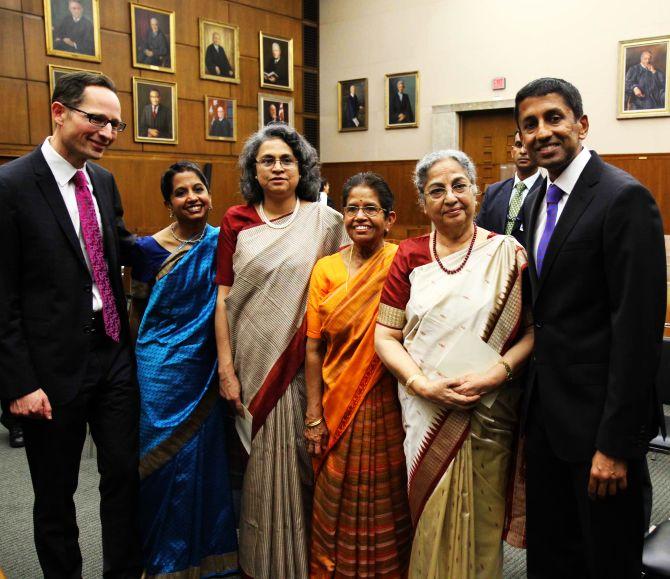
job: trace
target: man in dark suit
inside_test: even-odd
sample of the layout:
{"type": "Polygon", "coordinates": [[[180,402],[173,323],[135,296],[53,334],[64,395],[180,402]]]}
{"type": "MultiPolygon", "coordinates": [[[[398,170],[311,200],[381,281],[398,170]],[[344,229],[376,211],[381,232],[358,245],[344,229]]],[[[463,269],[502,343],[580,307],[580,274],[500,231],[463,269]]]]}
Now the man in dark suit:
{"type": "Polygon", "coordinates": [[[83,16],[83,8],[82,3],[78,0],[70,0],[68,3],[69,14],[63,17],[54,31],[54,48],[67,51],[91,56],[95,54],[94,31],[92,22],[87,18],[83,16]]]}
{"type": "Polygon", "coordinates": [[[152,17],[149,22],[150,28],[144,38],[140,51],[139,58],[140,62],[149,65],[164,67],[171,67],[170,56],[170,47],[168,39],[160,28],[158,18],[152,17]]]}
{"type": "Polygon", "coordinates": [[[577,88],[562,79],[544,78],[529,83],[516,94],[515,115],[527,153],[549,172],[544,186],[527,200],[525,217],[536,347],[531,358],[523,406],[527,449],[527,495],[528,577],[595,577],[640,578],[644,526],[642,487],[648,441],[657,431],[660,411],[654,385],[661,349],[666,300],[666,269],[662,220],[652,195],[632,176],[602,161],[598,155],[582,146],[590,127],[577,88]]]}
{"type": "Polygon", "coordinates": [[[210,125],[210,136],[221,137],[232,137],[232,126],[230,120],[226,118],[225,114],[226,114],[224,106],[218,105],[216,111],[217,115],[210,125]]]}
{"type": "Polygon", "coordinates": [[[353,83],[349,88],[349,94],[347,97],[346,104],[345,127],[352,128],[360,126],[360,121],[358,117],[363,108],[356,94],[356,87],[353,83]]]}
{"type": "Polygon", "coordinates": [[[158,90],[152,89],[149,93],[149,103],[144,106],[139,123],[139,134],[143,137],[172,139],[172,127],[170,111],[160,103],[161,97],[158,90]]]}
{"type": "Polygon", "coordinates": [[[272,57],[267,59],[264,72],[264,78],[265,82],[280,86],[289,87],[289,75],[287,58],[282,56],[280,43],[276,42],[273,42],[271,46],[272,57]]]}
{"type": "Polygon", "coordinates": [[[23,422],[26,450],[35,496],[34,512],[35,544],[45,578],[81,578],[82,564],[73,497],[77,484],[80,460],[88,425],[96,445],[100,482],[104,577],[113,578],[140,577],[141,571],[137,525],[139,399],[134,370],[120,267],[127,259],[134,239],[124,226],[121,200],[112,174],[89,161],[100,159],[126,125],[121,122],[121,109],[113,82],[103,75],[80,72],[63,75],[56,83],[51,106],[55,133],[33,152],[0,167],[0,243],[4,249],[0,256],[0,396],[23,422]]]}
{"type": "Polygon", "coordinates": [[[525,233],[522,220],[523,216],[522,208],[529,194],[534,192],[541,187],[543,181],[536,162],[530,159],[517,131],[514,137],[514,142],[511,149],[511,156],[516,168],[515,177],[492,184],[486,190],[484,200],[476,219],[477,225],[500,234],[512,235],[523,245],[525,241],[525,233]]]}
{"type": "Polygon", "coordinates": [[[405,85],[404,80],[398,80],[396,86],[396,91],[390,96],[389,124],[395,124],[414,123],[414,115],[408,95],[404,93],[405,85]]]}
{"type": "Polygon", "coordinates": [[[212,43],[207,47],[205,55],[205,65],[207,73],[211,75],[230,77],[235,77],[234,72],[224,49],[220,44],[220,34],[215,31],[212,35],[212,43]]]}

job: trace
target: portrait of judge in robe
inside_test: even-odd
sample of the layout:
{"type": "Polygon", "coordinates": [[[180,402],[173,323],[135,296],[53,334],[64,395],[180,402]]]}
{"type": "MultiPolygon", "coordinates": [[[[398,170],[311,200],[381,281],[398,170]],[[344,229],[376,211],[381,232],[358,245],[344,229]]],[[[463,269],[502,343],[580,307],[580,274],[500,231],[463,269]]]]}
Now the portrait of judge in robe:
{"type": "Polygon", "coordinates": [[[338,96],[339,108],[338,115],[339,125],[338,127],[340,132],[368,130],[366,108],[368,96],[367,93],[367,79],[352,79],[354,80],[338,81],[338,96]]]}
{"type": "Polygon", "coordinates": [[[259,93],[259,128],[272,123],[284,123],[294,127],[293,98],[278,97],[274,95],[259,93]]]}
{"type": "Polygon", "coordinates": [[[97,0],[48,0],[45,4],[47,32],[47,54],[53,54],[75,59],[97,61],[101,60],[100,51],[98,5],[97,0]]]}
{"type": "Polygon", "coordinates": [[[261,69],[261,86],[285,90],[293,90],[293,67],[292,40],[270,36],[260,33],[261,69]]]}
{"type": "Polygon", "coordinates": [[[240,83],[239,71],[239,28],[223,23],[201,19],[200,24],[200,68],[201,78],[223,82],[240,83]]]}
{"type": "Polygon", "coordinates": [[[205,96],[206,118],[206,140],[236,141],[236,103],[235,99],[228,99],[216,97],[211,97],[205,96]]]}
{"type": "Polygon", "coordinates": [[[386,128],[395,128],[418,127],[418,113],[419,79],[418,72],[412,72],[390,75],[386,75],[386,109],[387,113],[386,120],[386,128]]]}
{"type": "Polygon", "coordinates": [[[174,72],[174,55],[175,51],[174,34],[174,13],[131,4],[134,67],[147,68],[153,70],[161,70],[165,72],[174,72]]]}

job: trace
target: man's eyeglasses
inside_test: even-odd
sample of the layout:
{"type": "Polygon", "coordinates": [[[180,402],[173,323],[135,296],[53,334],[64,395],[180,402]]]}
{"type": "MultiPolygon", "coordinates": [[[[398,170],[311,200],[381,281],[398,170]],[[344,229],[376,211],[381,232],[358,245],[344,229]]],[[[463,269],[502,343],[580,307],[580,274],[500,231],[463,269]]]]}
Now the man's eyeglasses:
{"type": "Polygon", "coordinates": [[[285,169],[293,169],[297,165],[297,161],[293,156],[285,155],[277,158],[270,156],[265,156],[260,159],[257,159],[256,162],[266,169],[273,169],[277,162],[285,169]]]}
{"type": "Polygon", "coordinates": [[[357,206],[355,205],[348,205],[343,208],[345,215],[351,217],[355,217],[359,214],[357,213],[362,210],[365,215],[369,217],[374,217],[378,215],[382,212],[386,213],[386,210],[381,207],[374,205],[357,206]]]}
{"type": "Polygon", "coordinates": [[[69,109],[80,113],[86,116],[89,122],[93,125],[99,128],[105,128],[107,124],[110,124],[113,131],[118,132],[123,132],[127,125],[125,122],[108,119],[105,115],[92,114],[72,106],[65,104],[63,105],[69,109]]]}

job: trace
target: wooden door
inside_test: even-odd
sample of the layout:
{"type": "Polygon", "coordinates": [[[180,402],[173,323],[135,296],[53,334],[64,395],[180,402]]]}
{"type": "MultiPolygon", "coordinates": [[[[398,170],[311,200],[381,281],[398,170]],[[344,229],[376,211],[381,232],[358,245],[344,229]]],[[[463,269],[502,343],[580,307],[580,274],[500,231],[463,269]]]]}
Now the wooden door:
{"type": "Polygon", "coordinates": [[[490,184],[510,177],[514,175],[515,168],[511,158],[511,148],[513,144],[516,127],[512,109],[498,109],[487,111],[464,112],[460,116],[460,137],[461,149],[473,159],[477,169],[479,190],[483,193],[490,184]]]}

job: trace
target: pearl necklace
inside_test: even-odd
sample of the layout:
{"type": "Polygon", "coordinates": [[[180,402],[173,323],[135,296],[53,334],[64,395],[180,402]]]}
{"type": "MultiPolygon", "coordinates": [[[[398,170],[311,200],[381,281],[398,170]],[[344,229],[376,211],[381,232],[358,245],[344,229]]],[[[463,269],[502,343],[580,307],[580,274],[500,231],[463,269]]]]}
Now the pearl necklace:
{"type": "Polygon", "coordinates": [[[194,244],[202,240],[204,236],[205,232],[206,226],[199,235],[195,235],[190,238],[185,240],[180,238],[175,234],[175,229],[178,222],[174,222],[169,228],[172,236],[175,240],[183,245],[186,244],[194,244]]]}
{"type": "Polygon", "coordinates": [[[450,270],[443,265],[437,253],[437,230],[433,234],[433,239],[432,250],[435,260],[440,268],[449,275],[455,274],[461,271],[466,264],[471,254],[477,235],[477,227],[475,223],[473,223],[474,231],[466,254],[462,262],[457,268],[450,270]]]}
{"type": "Polygon", "coordinates": [[[266,215],[264,211],[263,202],[261,201],[259,205],[259,213],[262,220],[265,224],[274,229],[282,229],[286,228],[292,224],[296,217],[298,213],[300,206],[300,199],[296,197],[296,202],[295,207],[290,217],[282,224],[277,224],[272,222],[266,215]]]}

